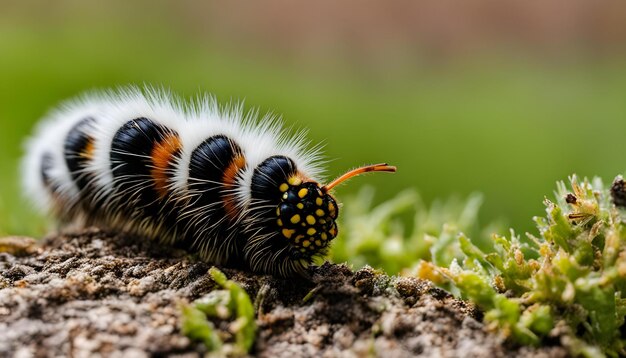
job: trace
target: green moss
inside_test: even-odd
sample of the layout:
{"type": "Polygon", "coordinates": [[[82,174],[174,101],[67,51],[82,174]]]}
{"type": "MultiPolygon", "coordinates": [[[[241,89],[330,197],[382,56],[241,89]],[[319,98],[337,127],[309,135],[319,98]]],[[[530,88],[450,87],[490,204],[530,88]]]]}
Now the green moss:
{"type": "MultiPolygon", "coordinates": [[[[389,201],[373,207],[374,197],[374,188],[364,186],[356,196],[347,198],[344,203],[339,236],[333,243],[331,258],[334,262],[348,262],[356,269],[369,265],[378,269],[382,269],[389,274],[394,274],[415,266],[421,259],[441,264],[448,263],[460,254],[457,239],[458,232],[463,232],[481,237],[483,232],[498,231],[500,226],[494,223],[482,228],[478,223],[478,212],[482,202],[482,196],[474,193],[465,201],[455,198],[444,201],[436,201],[429,207],[424,204],[420,196],[413,190],[405,190],[389,201]],[[405,227],[404,223],[412,220],[411,228],[405,227]]],[[[491,243],[484,241],[478,244],[482,247],[489,247],[491,243]]]]}
{"type": "MultiPolygon", "coordinates": [[[[370,211],[371,192],[364,192],[356,201],[363,205],[360,213],[348,212],[345,218],[348,233],[338,240],[339,250],[335,257],[344,259],[342,250],[353,253],[353,258],[344,258],[358,265],[364,261],[393,273],[402,272],[431,280],[458,296],[475,303],[485,312],[484,319],[488,327],[521,344],[540,345],[557,336],[572,354],[592,357],[626,355],[626,338],[622,332],[626,315],[626,210],[615,206],[611,200],[611,190],[598,179],[579,181],[575,176],[570,178],[569,186],[558,182],[555,201],[545,199],[546,215],[535,219],[539,234],[519,236],[512,229],[508,235],[492,234],[490,242],[473,239],[462,232],[480,234],[481,230],[471,221],[476,220],[479,201],[475,195],[466,204],[444,205],[441,213],[435,208],[425,208],[414,193],[406,193],[370,211]],[[394,222],[395,213],[416,210],[415,229],[407,234],[402,226],[394,222]],[[389,264],[389,240],[400,246],[392,250],[394,262],[389,264]],[[377,257],[372,248],[377,245],[380,253],[377,257]],[[357,241],[362,234],[364,242],[357,241]]],[[[613,184],[613,195],[619,195],[614,188],[624,186],[613,184]]]]}

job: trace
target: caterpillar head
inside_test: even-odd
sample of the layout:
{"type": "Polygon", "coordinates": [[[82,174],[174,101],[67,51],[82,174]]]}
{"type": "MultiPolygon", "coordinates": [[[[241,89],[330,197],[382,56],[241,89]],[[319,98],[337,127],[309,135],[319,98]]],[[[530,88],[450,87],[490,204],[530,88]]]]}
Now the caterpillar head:
{"type": "Polygon", "coordinates": [[[338,207],[334,198],[315,182],[303,182],[297,177],[293,177],[288,180],[289,183],[282,183],[279,189],[283,193],[280,204],[276,208],[277,217],[276,222],[280,230],[280,234],[303,257],[310,257],[328,246],[329,242],[337,236],[337,226],[335,222],[338,215],[338,207]]]}
{"type": "Polygon", "coordinates": [[[292,276],[297,273],[303,276],[307,275],[306,270],[315,258],[324,256],[328,249],[330,242],[336,237],[338,232],[336,220],[340,211],[336,201],[330,192],[337,185],[350,178],[365,172],[378,171],[394,172],[397,168],[383,164],[372,165],[358,168],[348,172],[326,185],[322,185],[309,179],[299,171],[294,161],[284,156],[272,156],[257,166],[252,177],[251,190],[252,201],[247,221],[244,222],[244,234],[247,239],[244,249],[244,257],[254,271],[275,274],[281,276],[292,276]]]}
{"type": "Polygon", "coordinates": [[[309,258],[323,252],[329,244],[337,235],[338,231],[336,221],[339,211],[336,201],[329,192],[333,187],[350,178],[366,172],[377,171],[395,172],[396,168],[385,164],[376,164],[355,169],[346,173],[330,183],[323,186],[315,182],[304,182],[297,176],[291,176],[286,183],[281,183],[279,189],[283,194],[280,202],[276,209],[276,222],[282,237],[289,242],[290,246],[296,250],[298,257],[309,258]]]}

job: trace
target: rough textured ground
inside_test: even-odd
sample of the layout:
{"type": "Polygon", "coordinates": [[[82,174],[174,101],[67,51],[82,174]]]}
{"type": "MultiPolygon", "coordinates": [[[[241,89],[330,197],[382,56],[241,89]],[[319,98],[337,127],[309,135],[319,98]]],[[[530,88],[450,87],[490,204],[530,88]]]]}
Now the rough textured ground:
{"type": "MultiPolygon", "coordinates": [[[[180,333],[179,302],[197,299],[216,287],[206,273],[211,266],[187,256],[184,252],[160,247],[151,243],[106,233],[94,229],[74,235],[51,237],[40,248],[27,239],[13,238],[0,240],[0,306],[0,356],[90,356],[96,353],[114,356],[198,356],[204,352],[202,344],[191,341],[180,333]]],[[[504,343],[497,335],[488,333],[481,322],[478,311],[425,281],[409,278],[392,279],[368,269],[353,272],[344,266],[326,264],[313,271],[313,283],[302,279],[282,280],[224,268],[224,274],[242,285],[254,300],[259,292],[257,322],[259,329],[253,355],[264,357],[338,356],[351,357],[373,356],[398,357],[412,356],[485,357],[518,356],[565,356],[565,351],[559,347],[537,349],[521,348],[504,343]],[[304,303],[303,298],[314,289],[315,293],[304,303]]]]}

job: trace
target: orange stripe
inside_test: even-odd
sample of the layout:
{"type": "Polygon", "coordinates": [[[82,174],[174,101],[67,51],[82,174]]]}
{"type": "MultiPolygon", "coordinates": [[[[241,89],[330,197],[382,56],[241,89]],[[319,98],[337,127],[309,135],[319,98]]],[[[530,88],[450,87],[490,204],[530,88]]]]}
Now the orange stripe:
{"type": "Polygon", "coordinates": [[[181,145],[179,137],[175,134],[170,134],[164,138],[154,146],[151,155],[153,167],[151,170],[151,175],[154,181],[155,188],[160,198],[162,199],[166,197],[168,193],[168,175],[167,171],[174,156],[180,149],[181,145]]]}
{"type": "Polygon", "coordinates": [[[241,169],[245,167],[246,163],[245,157],[241,154],[236,154],[236,155],[224,172],[222,179],[225,190],[225,194],[222,199],[227,216],[232,219],[235,219],[238,213],[237,205],[235,205],[236,197],[234,192],[237,178],[237,174],[241,169]]]}
{"type": "Polygon", "coordinates": [[[94,146],[94,142],[92,137],[88,137],[86,145],[84,149],[79,155],[82,158],[89,160],[93,159],[93,153],[95,148],[94,146]]]}

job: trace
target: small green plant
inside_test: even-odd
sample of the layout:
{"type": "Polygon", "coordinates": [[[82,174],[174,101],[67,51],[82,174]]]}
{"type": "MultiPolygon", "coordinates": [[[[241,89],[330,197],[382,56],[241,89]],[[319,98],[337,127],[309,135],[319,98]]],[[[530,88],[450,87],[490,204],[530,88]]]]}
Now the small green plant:
{"type": "MultiPolygon", "coordinates": [[[[579,181],[574,175],[570,180],[571,192],[563,182],[558,183],[555,202],[545,199],[546,218],[535,218],[539,232],[538,236],[528,234],[525,241],[513,232],[508,236],[493,235],[495,252],[486,253],[475,246],[464,235],[459,235],[460,247],[463,253],[462,260],[453,260],[449,267],[431,267],[419,271],[425,273],[436,272],[454,287],[461,296],[477,303],[485,312],[485,320],[498,329],[524,344],[538,344],[553,331],[565,337],[562,341],[575,355],[596,356],[616,356],[626,354],[624,347],[625,339],[621,331],[626,313],[626,230],[624,212],[611,203],[609,191],[599,179],[579,181]]],[[[433,264],[423,262],[422,266],[427,267],[433,264]]]]}
{"type": "MultiPolygon", "coordinates": [[[[435,201],[429,208],[425,205],[415,190],[406,190],[399,193],[395,198],[373,207],[374,189],[366,186],[356,196],[346,199],[343,209],[341,228],[339,236],[332,245],[331,259],[335,262],[348,262],[356,269],[368,265],[383,270],[389,274],[395,274],[415,266],[422,260],[437,263],[449,263],[454,258],[459,257],[461,253],[456,242],[457,235],[460,231],[481,237],[488,237],[482,233],[498,231],[500,226],[494,223],[483,228],[478,225],[478,212],[482,202],[482,195],[473,193],[466,201],[455,198],[451,198],[445,201],[435,201]],[[404,225],[407,218],[412,219],[412,230],[404,225]]],[[[490,247],[489,242],[479,242],[480,247],[490,247]]]]}
{"type": "Polygon", "coordinates": [[[252,303],[247,293],[236,283],[227,279],[225,275],[215,267],[209,269],[209,274],[218,285],[224,289],[215,290],[190,304],[181,304],[182,318],[182,332],[191,339],[203,342],[209,351],[223,356],[239,356],[247,354],[253,346],[256,334],[255,314],[252,303]],[[225,321],[229,320],[227,332],[219,330],[209,318],[225,321]],[[235,341],[229,344],[224,341],[235,341]]]}
{"type": "Polygon", "coordinates": [[[626,209],[626,184],[618,179],[609,190],[599,179],[579,181],[574,175],[567,187],[563,182],[557,183],[556,201],[545,199],[546,217],[535,217],[538,234],[521,236],[511,230],[508,235],[492,234],[490,240],[472,240],[468,237],[484,232],[475,224],[481,197],[473,196],[465,203],[451,202],[426,209],[414,192],[407,192],[370,210],[372,192],[368,189],[355,198],[344,216],[344,236],[338,240],[334,260],[346,260],[358,266],[365,262],[384,269],[390,273],[417,274],[476,304],[485,312],[484,320],[491,329],[522,344],[539,345],[557,336],[573,355],[593,357],[626,355],[625,343],[626,291],[626,209]],[[416,211],[413,231],[407,234],[397,215],[412,210],[416,211]]]}

